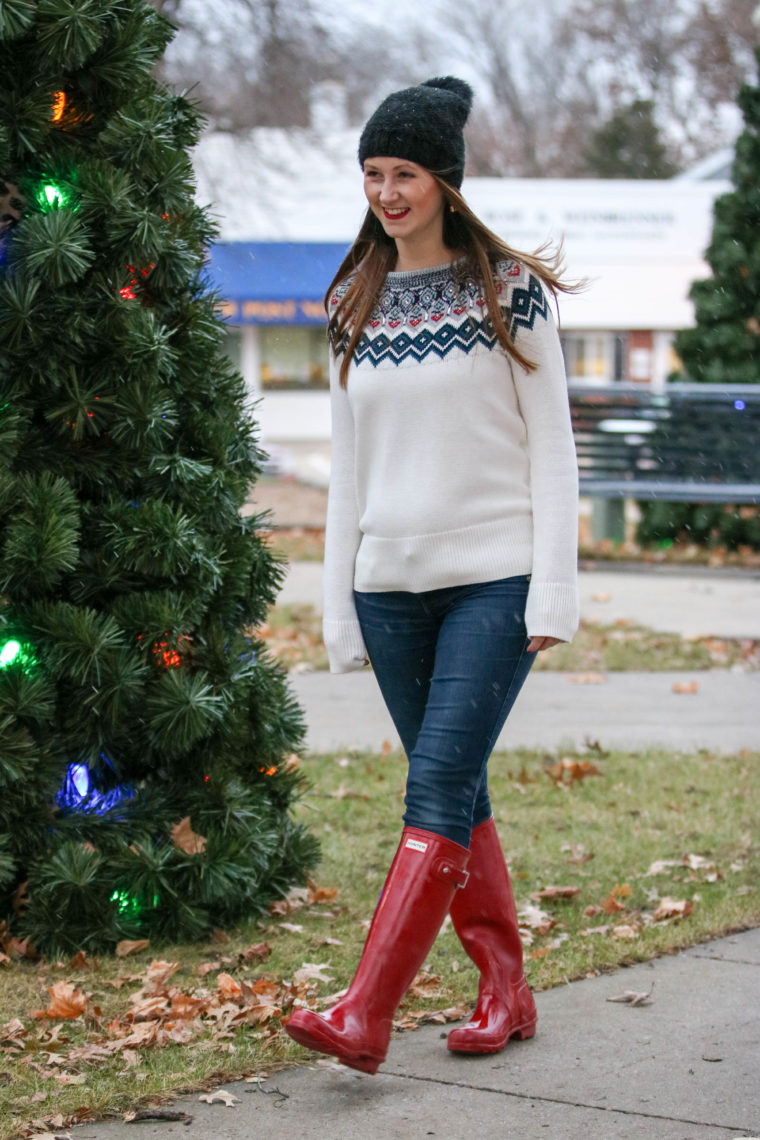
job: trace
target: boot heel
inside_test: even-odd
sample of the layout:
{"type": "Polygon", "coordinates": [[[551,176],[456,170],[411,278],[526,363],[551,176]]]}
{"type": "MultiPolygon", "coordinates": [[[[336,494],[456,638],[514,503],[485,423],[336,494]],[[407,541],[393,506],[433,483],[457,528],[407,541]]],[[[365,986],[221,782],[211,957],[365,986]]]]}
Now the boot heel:
{"type": "Polygon", "coordinates": [[[519,1028],[510,1036],[519,1040],[524,1040],[534,1037],[536,1030],[536,1023],[535,1021],[519,1028]]]}

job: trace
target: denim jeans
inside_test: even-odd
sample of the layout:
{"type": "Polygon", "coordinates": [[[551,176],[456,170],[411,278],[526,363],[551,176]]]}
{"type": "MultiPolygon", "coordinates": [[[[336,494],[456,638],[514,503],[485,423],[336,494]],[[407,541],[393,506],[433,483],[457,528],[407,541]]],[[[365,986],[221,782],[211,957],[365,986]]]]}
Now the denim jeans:
{"type": "Polygon", "coordinates": [[[367,651],[383,696],[409,760],[404,819],[405,825],[433,831],[469,848],[471,829],[491,817],[486,763],[536,654],[527,654],[528,640],[524,618],[530,576],[525,575],[476,584],[438,589],[415,594],[404,592],[367,593],[355,591],[356,608],[367,651]]]}

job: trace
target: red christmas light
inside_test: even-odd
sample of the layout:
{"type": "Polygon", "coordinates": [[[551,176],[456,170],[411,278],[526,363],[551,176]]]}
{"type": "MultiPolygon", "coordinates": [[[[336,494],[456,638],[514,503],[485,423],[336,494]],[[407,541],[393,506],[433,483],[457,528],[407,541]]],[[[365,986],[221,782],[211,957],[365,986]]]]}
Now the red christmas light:
{"type": "MultiPolygon", "coordinates": [[[[184,635],[180,635],[177,639],[176,648],[169,646],[168,633],[164,639],[154,643],[152,651],[158,663],[167,668],[173,668],[178,667],[182,664],[182,660],[179,650],[182,646],[182,642],[189,642],[189,639],[184,635]]],[[[137,638],[140,639],[141,635],[137,638]]]]}
{"type": "MultiPolygon", "coordinates": [[[[129,285],[119,289],[119,293],[122,298],[126,300],[133,300],[137,298],[136,289],[138,282],[138,272],[133,266],[127,265],[127,269],[132,276],[129,285]]],[[[139,269],[139,275],[146,279],[151,270],[155,268],[155,264],[151,264],[146,268],[139,269]]]]}

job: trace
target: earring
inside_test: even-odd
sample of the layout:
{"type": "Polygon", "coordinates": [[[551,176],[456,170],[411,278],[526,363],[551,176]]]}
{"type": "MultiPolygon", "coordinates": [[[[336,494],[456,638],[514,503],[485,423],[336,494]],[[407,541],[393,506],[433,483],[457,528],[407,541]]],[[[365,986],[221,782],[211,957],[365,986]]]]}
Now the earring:
{"type": "Polygon", "coordinates": [[[449,212],[453,214],[457,212],[454,206],[450,204],[449,207],[449,212]]]}

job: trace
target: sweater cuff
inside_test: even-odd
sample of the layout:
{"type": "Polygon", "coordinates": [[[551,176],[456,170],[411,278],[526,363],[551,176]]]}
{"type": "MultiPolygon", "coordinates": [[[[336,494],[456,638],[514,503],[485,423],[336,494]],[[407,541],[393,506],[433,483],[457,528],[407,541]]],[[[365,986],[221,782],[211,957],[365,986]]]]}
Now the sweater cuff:
{"type": "Polygon", "coordinates": [[[538,582],[534,579],[530,583],[525,618],[528,636],[551,637],[570,642],[578,627],[579,621],[579,598],[577,586],[566,583],[538,582]]]}
{"type": "Polygon", "coordinates": [[[331,673],[344,673],[360,669],[367,664],[367,654],[358,620],[341,621],[323,620],[323,639],[327,652],[331,673]]]}

